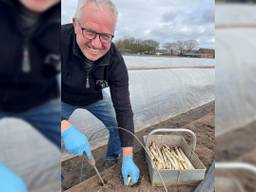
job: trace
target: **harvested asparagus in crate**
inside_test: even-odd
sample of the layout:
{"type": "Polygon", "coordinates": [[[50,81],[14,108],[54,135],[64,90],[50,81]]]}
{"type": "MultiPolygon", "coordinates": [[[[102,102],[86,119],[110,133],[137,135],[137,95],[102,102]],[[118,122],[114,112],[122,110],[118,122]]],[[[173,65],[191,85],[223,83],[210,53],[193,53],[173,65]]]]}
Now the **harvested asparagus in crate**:
{"type": "Polygon", "coordinates": [[[154,163],[155,167],[158,169],[164,169],[183,170],[188,170],[195,169],[191,162],[190,161],[180,147],[177,147],[171,148],[166,145],[159,146],[154,142],[152,142],[149,148],[150,153],[150,157],[154,163]]]}
{"type": "Polygon", "coordinates": [[[188,129],[182,128],[163,128],[161,129],[156,129],[151,131],[148,135],[143,137],[145,143],[146,149],[146,159],[148,167],[150,179],[153,186],[163,186],[164,183],[168,186],[176,185],[193,184],[197,183],[203,180],[206,172],[206,168],[200,160],[195,152],[196,144],[196,136],[194,132],[188,129]],[[184,137],[179,133],[185,134],[185,133],[191,135],[189,144],[184,137]],[[163,134],[165,135],[157,134],[155,134],[160,132],[171,133],[176,133],[174,134],[163,134]]]}

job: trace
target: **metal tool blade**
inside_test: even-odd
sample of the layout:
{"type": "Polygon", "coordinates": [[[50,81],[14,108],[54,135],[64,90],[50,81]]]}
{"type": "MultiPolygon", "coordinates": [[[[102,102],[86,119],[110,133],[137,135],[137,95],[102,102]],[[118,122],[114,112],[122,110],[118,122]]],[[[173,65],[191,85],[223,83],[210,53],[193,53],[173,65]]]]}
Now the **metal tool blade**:
{"type": "Polygon", "coordinates": [[[105,184],[96,166],[94,165],[93,167],[95,170],[99,178],[103,185],[105,184]]]}
{"type": "Polygon", "coordinates": [[[83,161],[87,159],[87,160],[89,164],[93,167],[100,180],[103,185],[105,184],[96,166],[96,163],[94,158],[93,156],[91,160],[88,160],[86,157],[85,153],[84,155],[83,153],[82,160],[82,164],[80,172],[80,182],[82,181],[83,171],[83,161]]]}

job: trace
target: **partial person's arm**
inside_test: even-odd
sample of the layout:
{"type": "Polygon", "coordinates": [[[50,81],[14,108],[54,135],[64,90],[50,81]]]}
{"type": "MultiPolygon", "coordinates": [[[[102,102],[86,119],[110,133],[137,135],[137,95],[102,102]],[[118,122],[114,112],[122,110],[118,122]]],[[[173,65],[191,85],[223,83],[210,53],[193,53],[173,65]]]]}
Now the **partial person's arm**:
{"type": "Polygon", "coordinates": [[[117,62],[119,63],[115,65],[115,69],[112,70],[110,83],[110,88],[112,101],[115,109],[117,118],[118,126],[127,130],[125,131],[121,129],[119,130],[120,134],[121,143],[122,151],[122,171],[121,169],[123,180],[125,185],[129,185],[128,181],[128,177],[131,176],[131,184],[134,184],[138,182],[140,172],[133,160],[133,135],[130,133],[134,133],[134,129],[133,114],[130,101],[129,94],[129,88],[128,71],[124,62],[123,58],[120,58],[117,62]]]}
{"type": "Polygon", "coordinates": [[[133,137],[134,129],[133,114],[130,101],[128,72],[125,64],[123,59],[121,57],[120,59],[116,60],[116,64],[114,64],[109,75],[109,83],[111,95],[111,97],[116,114],[116,115],[118,126],[122,128],[128,130],[126,131],[119,129],[121,142],[121,147],[132,147],[134,138],[133,137]]]}
{"type": "Polygon", "coordinates": [[[85,151],[88,160],[90,160],[92,159],[91,148],[90,150],[90,145],[86,136],[83,134],[74,126],[68,121],[66,120],[62,120],[61,123],[61,133],[64,143],[65,149],[68,153],[77,155],[81,157],[85,151]]]}
{"type": "Polygon", "coordinates": [[[72,125],[68,120],[62,120],[61,123],[61,133],[62,133],[69,128],[73,126],[72,125]]]}

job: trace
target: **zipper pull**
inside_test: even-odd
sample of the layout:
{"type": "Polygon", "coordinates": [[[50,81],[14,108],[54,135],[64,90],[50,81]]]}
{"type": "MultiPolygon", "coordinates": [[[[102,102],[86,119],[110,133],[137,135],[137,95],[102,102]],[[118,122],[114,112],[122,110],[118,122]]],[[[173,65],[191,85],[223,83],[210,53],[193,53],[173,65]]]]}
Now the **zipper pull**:
{"type": "Polygon", "coordinates": [[[86,88],[90,88],[89,76],[87,74],[86,81],[86,88]]]}
{"type": "Polygon", "coordinates": [[[29,73],[31,70],[30,62],[29,53],[28,47],[26,44],[23,49],[23,53],[22,66],[22,71],[25,73],[29,73]]]}

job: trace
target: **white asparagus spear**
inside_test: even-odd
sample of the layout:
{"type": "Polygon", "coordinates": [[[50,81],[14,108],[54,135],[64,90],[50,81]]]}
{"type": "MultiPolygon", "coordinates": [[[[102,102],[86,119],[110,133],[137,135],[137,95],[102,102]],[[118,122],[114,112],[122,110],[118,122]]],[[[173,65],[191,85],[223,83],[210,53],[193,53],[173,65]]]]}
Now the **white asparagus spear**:
{"type": "Polygon", "coordinates": [[[189,169],[195,169],[191,162],[190,161],[182,150],[181,148],[180,151],[180,152],[184,159],[185,159],[187,166],[188,164],[189,169]]]}

